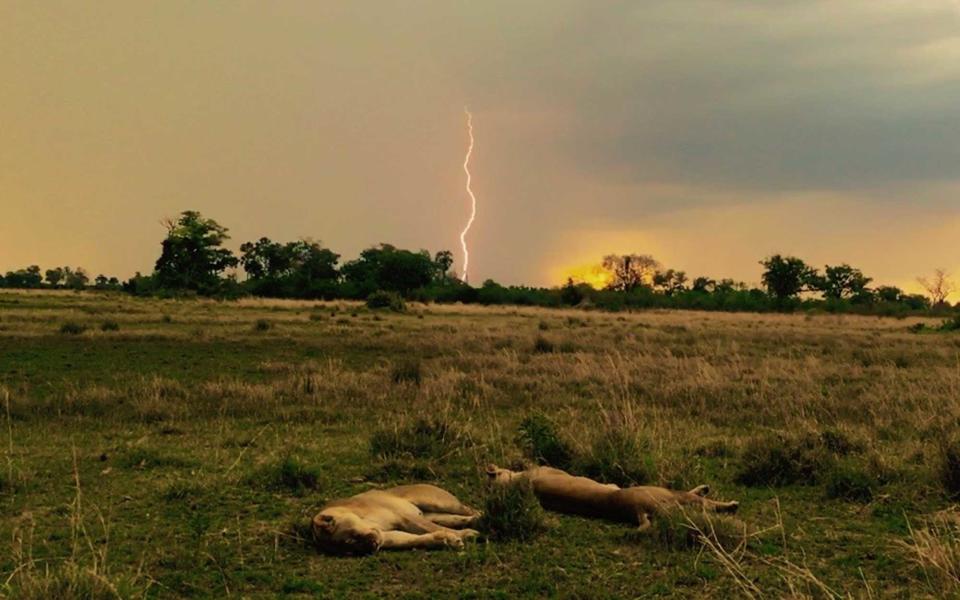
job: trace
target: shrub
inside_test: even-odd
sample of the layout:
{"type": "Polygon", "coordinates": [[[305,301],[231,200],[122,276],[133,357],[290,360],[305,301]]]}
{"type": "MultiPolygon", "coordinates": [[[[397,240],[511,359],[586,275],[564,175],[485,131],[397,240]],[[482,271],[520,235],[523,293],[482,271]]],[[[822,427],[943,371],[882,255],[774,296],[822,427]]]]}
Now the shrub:
{"type": "Polygon", "coordinates": [[[546,321],[542,320],[541,320],[538,325],[538,329],[542,331],[545,331],[549,329],[549,325],[546,321]]]}
{"type": "Polygon", "coordinates": [[[288,454],[275,463],[264,466],[247,477],[246,482],[257,487],[278,491],[288,491],[298,495],[307,490],[317,489],[319,485],[320,474],[319,469],[305,464],[295,457],[288,454]]]}
{"type": "Polygon", "coordinates": [[[824,442],[822,436],[817,434],[791,435],[778,434],[755,438],[749,441],[745,447],[741,459],[741,466],[734,480],[741,484],[751,486],[782,486],[796,483],[805,484],[816,484],[826,468],[832,465],[835,455],[824,442]]]}
{"type": "Polygon", "coordinates": [[[59,330],[61,334],[70,335],[79,335],[85,332],[87,328],[86,326],[72,321],[69,321],[62,324],[59,330]]]}
{"type": "Polygon", "coordinates": [[[261,332],[266,331],[271,328],[271,324],[268,320],[264,319],[259,319],[254,323],[253,330],[261,332]]]}
{"type": "Polygon", "coordinates": [[[535,494],[529,480],[522,478],[503,485],[490,485],[484,501],[482,516],[477,524],[478,529],[491,539],[499,541],[511,540],[528,541],[548,529],[547,516],[535,494]]]}
{"type": "Polygon", "coordinates": [[[119,331],[120,328],[117,322],[113,320],[107,320],[102,323],[100,329],[105,332],[112,331],[119,331]]]}
{"type": "Polygon", "coordinates": [[[614,430],[605,432],[594,439],[589,452],[577,460],[578,470],[587,476],[605,483],[613,483],[622,487],[647,484],[653,481],[656,475],[655,464],[647,446],[636,435],[624,430],[614,430]]]}
{"type": "Polygon", "coordinates": [[[374,291],[367,297],[366,306],[371,309],[388,309],[397,312],[404,312],[406,309],[405,301],[400,295],[394,292],[384,291],[374,291]]]}
{"type": "Polygon", "coordinates": [[[388,459],[408,457],[413,458],[442,458],[456,451],[464,441],[464,435],[441,419],[419,419],[411,425],[404,427],[385,428],[374,432],[370,440],[371,453],[378,457],[388,459]]]}
{"type": "Polygon", "coordinates": [[[194,462],[183,459],[179,457],[162,453],[152,449],[139,447],[131,449],[120,456],[117,461],[117,465],[122,468],[137,469],[160,468],[183,468],[194,466],[194,462]]]}
{"type": "Polygon", "coordinates": [[[162,317],[162,322],[168,324],[169,324],[173,322],[172,316],[168,314],[164,314],[162,317]]]}
{"type": "Polygon", "coordinates": [[[955,499],[960,498],[960,438],[953,437],[945,440],[941,445],[940,452],[939,477],[944,489],[950,497],[955,499]]]}
{"type": "Polygon", "coordinates": [[[551,353],[555,351],[555,346],[553,342],[547,339],[542,336],[538,336],[534,344],[533,351],[536,353],[551,353]]]}
{"type": "Polygon", "coordinates": [[[939,331],[946,332],[956,331],[960,330],[960,313],[951,318],[943,321],[938,328],[939,331]]]}
{"type": "Polygon", "coordinates": [[[709,513],[701,510],[689,508],[678,508],[665,511],[652,517],[649,531],[631,532],[631,536],[640,539],[644,537],[652,538],[657,545],[668,549],[682,550],[699,548],[705,543],[717,545],[729,552],[743,544],[748,535],[747,525],[735,517],[709,513]]]}
{"type": "Polygon", "coordinates": [[[560,436],[551,420],[543,414],[534,414],[525,419],[520,423],[518,441],[528,457],[539,464],[543,464],[562,469],[569,468],[572,461],[573,452],[568,443],[560,436]]]}
{"type": "Polygon", "coordinates": [[[875,483],[870,475],[850,464],[838,464],[827,473],[825,492],[827,497],[833,499],[840,499],[868,503],[872,500],[874,494],[873,490],[875,483]]]}
{"type": "Polygon", "coordinates": [[[398,361],[391,367],[391,378],[393,382],[397,384],[407,382],[420,385],[422,378],[422,365],[419,359],[409,358],[398,361]]]}

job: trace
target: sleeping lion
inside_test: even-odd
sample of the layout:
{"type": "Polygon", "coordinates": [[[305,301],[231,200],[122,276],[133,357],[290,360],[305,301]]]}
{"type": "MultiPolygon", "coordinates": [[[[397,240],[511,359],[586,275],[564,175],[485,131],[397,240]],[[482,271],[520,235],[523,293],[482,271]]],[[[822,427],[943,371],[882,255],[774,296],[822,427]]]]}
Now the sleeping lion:
{"type": "Polygon", "coordinates": [[[345,499],[335,500],[324,506],[311,522],[315,540],[320,547],[333,553],[368,554],[383,549],[399,549],[445,547],[459,549],[463,547],[463,540],[476,536],[479,532],[465,527],[474,524],[479,517],[478,512],[462,503],[450,493],[434,485],[418,484],[364,492],[345,499]]]}
{"type": "Polygon", "coordinates": [[[677,506],[686,505],[698,507],[715,512],[736,512],[739,506],[738,502],[720,502],[705,498],[710,489],[704,484],[686,492],[651,486],[638,486],[623,488],[613,484],[602,484],[586,477],[573,476],[561,470],[549,467],[534,467],[519,472],[488,465],[487,474],[494,483],[504,484],[522,477],[531,481],[534,492],[544,507],[554,511],[636,524],[642,532],[651,526],[651,517],[677,506]]]}

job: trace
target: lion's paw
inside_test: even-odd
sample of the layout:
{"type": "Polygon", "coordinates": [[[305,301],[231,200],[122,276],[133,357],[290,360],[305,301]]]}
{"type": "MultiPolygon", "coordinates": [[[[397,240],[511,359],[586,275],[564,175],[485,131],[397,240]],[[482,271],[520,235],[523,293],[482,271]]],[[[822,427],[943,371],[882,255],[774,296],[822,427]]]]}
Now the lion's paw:
{"type": "Polygon", "coordinates": [[[443,530],[434,532],[433,536],[436,540],[443,543],[446,546],[458,550],[463,548],[464,544],[461,536],[454,532],[443,530]]]}

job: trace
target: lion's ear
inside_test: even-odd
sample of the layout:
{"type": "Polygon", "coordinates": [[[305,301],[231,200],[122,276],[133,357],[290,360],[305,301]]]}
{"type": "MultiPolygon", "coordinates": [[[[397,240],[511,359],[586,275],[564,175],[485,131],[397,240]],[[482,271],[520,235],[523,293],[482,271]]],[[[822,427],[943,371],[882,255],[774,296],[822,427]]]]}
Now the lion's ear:
{"type": "Polygon", "coordinates": [[[322,514],[317,516],[314,520],[315,525],[320,528],[326,531],[332,530],[335,526],[336,522],[334,516],[322,514]]]}
{"type": "Polygon", "coordinates": [[[496,465],[491,463],[486,466],[485,470],[488,476],[495,477],[500,469],[496,465]]]}

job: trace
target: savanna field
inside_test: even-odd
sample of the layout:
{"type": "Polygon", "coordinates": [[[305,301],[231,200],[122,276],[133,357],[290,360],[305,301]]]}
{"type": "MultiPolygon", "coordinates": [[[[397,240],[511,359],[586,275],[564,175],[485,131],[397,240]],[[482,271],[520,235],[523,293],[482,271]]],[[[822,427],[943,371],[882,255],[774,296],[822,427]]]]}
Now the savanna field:
{"type": "Polygon", "coordinates": [[[0,596],[13,598],[266,597],[788,597],[805,598],[956,597],[960,592],[960,514],[951,498],[960,490],[960,334],[910,330],[919,320],[848,316],[657,312],[605,313],[592,311],[412,304],[399,313],[343,302],[156,300],[109,294],[0,292],[0,596]],[[544,462],[617,484],[646,483],[682,488],[709,483],[714,497],[742,503],[736,519],[689,515],[660,520],[651,532],[638,535],[625,525],[552,514],[519,519],[512,537],[495,526],[463,551],[386,552],[364,557],[333,557],[317,552],[304,525],[324,502],[377,487],[414,482],[434,482],[481,509],[492,505],[482,470],[486,464],[517,465],[527,461],[544,462]]]}

